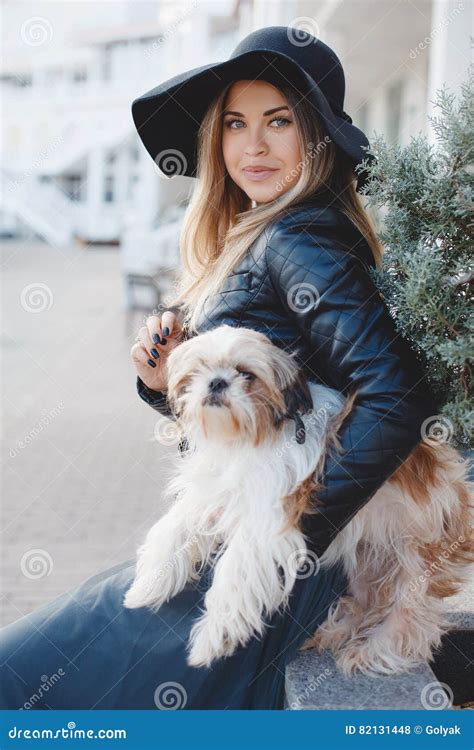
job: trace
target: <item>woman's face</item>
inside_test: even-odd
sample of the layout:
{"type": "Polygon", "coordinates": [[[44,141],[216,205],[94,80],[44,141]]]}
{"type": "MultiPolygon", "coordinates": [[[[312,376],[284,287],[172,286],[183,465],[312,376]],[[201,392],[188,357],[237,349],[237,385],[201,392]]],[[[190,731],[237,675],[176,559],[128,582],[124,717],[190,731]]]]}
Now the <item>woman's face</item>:
{"type": "Polygon", "coordinates": [[[300,177],[301,159],[295,121],[287,102],[279,89],[266,81],[240,80],[232,84],[227,95],[224,108],[222,146],[225,165],[230,177],[248,196],[258,204],[262,204],[272,201],[295,184],[300,177]]]}

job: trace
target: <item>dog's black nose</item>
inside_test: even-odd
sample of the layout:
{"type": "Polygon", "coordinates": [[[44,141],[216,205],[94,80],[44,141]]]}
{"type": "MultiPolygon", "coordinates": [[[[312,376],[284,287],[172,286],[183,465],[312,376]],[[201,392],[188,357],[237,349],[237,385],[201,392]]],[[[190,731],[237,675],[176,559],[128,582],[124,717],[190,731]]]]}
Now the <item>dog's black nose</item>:
{"type": "Polygon", "coordinates": [[[228,383],[224,378],[220,377],[215,377],[209,384],[209,391],[213,393],[218,393],[224,390],[228,387],[228,383]]]}

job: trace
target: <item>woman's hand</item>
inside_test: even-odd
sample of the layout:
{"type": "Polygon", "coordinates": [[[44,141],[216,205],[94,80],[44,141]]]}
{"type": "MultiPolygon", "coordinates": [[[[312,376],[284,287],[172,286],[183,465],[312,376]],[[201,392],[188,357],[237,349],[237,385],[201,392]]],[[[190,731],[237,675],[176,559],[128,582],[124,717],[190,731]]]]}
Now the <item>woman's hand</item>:
{"type": "Polygon", "coordinates": [[[146,321],[146,325],[139,329],[136,342],[132,348],[130,354],[138,375],[149,389],[166,392],[167,386],[167,374],[166,363],[169,353],[183,341],[183,331],[176,314],[170,311],[165,311],[160,319],[157,315],[149,316],[146,321]]]}

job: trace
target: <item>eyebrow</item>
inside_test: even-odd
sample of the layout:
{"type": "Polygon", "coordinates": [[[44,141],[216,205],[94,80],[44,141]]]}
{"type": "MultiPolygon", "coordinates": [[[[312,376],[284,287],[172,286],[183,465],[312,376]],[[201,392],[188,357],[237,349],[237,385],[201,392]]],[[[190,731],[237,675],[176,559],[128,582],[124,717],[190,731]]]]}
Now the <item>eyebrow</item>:
{"type": "MultiPolygon", "coordinates": [[[[284,105],[284,106],[277,107],[266,111],[263,114],[263,116],[267,116],[284,109],[289,110],[288,106],[284,105]]],[[[222,114],[227,115],[233,115],[242,117],[246,117],[242,113],[235,111],[226,111],[222,114]]]]}

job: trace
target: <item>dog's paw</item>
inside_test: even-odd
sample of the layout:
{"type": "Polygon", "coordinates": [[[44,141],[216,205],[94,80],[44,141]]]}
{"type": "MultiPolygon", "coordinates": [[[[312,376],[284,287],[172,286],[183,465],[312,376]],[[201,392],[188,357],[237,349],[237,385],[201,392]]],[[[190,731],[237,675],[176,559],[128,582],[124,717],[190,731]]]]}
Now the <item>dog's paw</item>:
{"type": "Polygon", "coordinates": [[[135,580],[131,587],[127,591],[123,600],[123,607],[132,609],[148,607],[156,611],[163,604],[164,600],[163,594],[159,589],[159,583],[153,574],[149,574],[135,580]]]}
{"type": "Polygon", "coordinates": [[[369,676],[397,674],[408,671],[417,665],[416,662],[395,653],[385,646],[385,650],[382,644],[377,644],[372,638],[354,638],[337,655],[336,662],[339,669],[344,675],[348,677],[357,673],[365,674],[369,676]]]}
{"type": "Polygon", "coordinates": [[[314,635],[308,638],[304,641],[302,645],[299,649],[299,651],[307,650],[311,649],[316,651],[318,653],[322,653],[326,648],[323,644],[321,639],[322,635],[319,629],[314,635]]]}
{"type": "Polygon", "coordinates": [[[189,642],[189,654],[187,658],[187,665],[195,667],[210,667],[215,660],[231,655],[235,650],[237,644],[231,644],[225,632],[222,628],[216,629],[208,618],[204,617],[195,623],[191,630],[189,642]]]}

